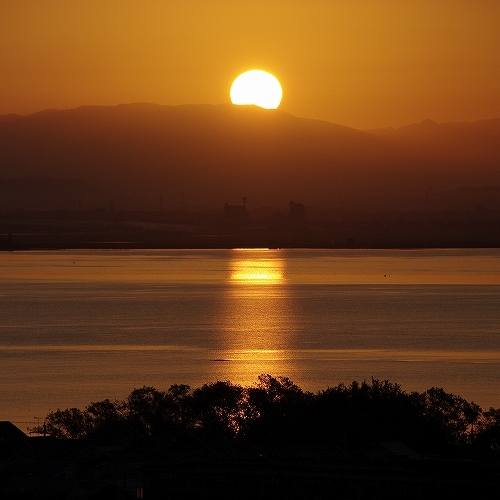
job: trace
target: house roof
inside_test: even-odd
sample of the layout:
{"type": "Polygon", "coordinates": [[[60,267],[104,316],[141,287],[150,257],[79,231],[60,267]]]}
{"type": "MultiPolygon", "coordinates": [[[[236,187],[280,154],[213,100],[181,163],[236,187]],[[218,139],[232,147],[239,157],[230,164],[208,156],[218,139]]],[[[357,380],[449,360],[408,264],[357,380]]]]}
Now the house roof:
{"type": "Polygon", "coordinates": [[[375,442],[363,449],[362,453],[370,459],[382,459],[415,460],[421,458],[420,454],[402,442],[375,442]]]}
{"type": "Polygon", "coordinates": [[[4,444],[24,442],[30,438],[27,435],[11,422],[9,421],[0,421],[0,443],[4,444]]]}

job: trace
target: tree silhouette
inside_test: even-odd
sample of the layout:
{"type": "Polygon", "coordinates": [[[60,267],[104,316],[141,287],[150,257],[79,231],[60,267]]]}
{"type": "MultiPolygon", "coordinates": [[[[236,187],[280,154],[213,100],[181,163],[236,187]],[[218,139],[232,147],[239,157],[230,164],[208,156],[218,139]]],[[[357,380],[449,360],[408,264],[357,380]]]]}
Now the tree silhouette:
{"type": "Polygon", "coordinates": [[[159,434],[163,431],[166,422],[164,413],[166,396],[164,392],[156,390],[154,387],[144,386],[142,388],[134,389],[127,399],[128,420],[132,423],[134,432],[139,435],[148,436],[159,434]]]}
{"type": "Polygon", "coordinates": [[[50,412],[46,417],[44,424],[41,429],[33,429],[32,431],[39,433],[46,433],[51,436],[58,438],[77,439],[87,435],[91,429],[91,425],[87,413],[77,408],[71,408],[64,410],[59,409],[54,412],[50,412]]]}
{"type": "Polygon", "coordinates": [[[500,451],[500,409],[491,408],[482,414],[482,419],[477,430],[477,439],[478,443],[486,445],[491,451],[500,451]]]}
{"type": "Polygon", "coordinates": [[[433,387],[425,392],[423,396],[424,402],[424,416],[439,427],[443,432],[446,437],[447,443],[461,445],[470,443],[473,441],[477,425],[482,412],[480,407],[472,402],[467,401],[461,397],[453,394],[447,393],[441,388],[433,387]]]}
{"type": "Polygon", "coordinates": [[[416,393],[407,394],[398,384],[372,379],[371,383],[354,381],[348,386],[341,384],[318,393],[313,404],[315,418],[314,427],[317,431],[316,440],[326,440],[332,442],[346,442],[355,443],[359,445],[367,444],[372,441],[386,441],[403,440],[411,444],[422,432],[419,423],[420,416],[418,397],[416,393]]]}
{"type": "Polygon", "coordinates": [[[248,415],[245,425],[247,435],[259,441],[280,445],[292,439],[302,439],[309,429],[309,422],[310,416],[307,408],[312,398],[312,393],[305,393],[287,377],[273,377],[269,375],[259,375],[257,385],[247,389],[247,395],[248,415]]]}
{"type": "Polygon", "coordinates": [[[240,429],[242,424],[243,416],[242,402],[243,388],[230,382],[223,382],[219,381],[214,383],[204,385],[193,392],[191,404],[192,413],[195,426],[214,431],[218,431],[235,435],[240,429]]]}
{"type": "Polygon", "coordinates": [[[87,406],[86,409],[90,422],[94,429],[103,425],[114,425],[124,419],[124,407],[123,403],[117,402],[112,402],[108,399],[98,402],[94,402],[87,406]]]}
{"type": "Polygon", "coordinates": [[[483,412],[478,405],[434,387],[422,393],[404,391],[399,384],[373,379],[369,382],[353,382],[349,385],[340,384],[315,393],[305,392],[288,378],[261,374],[254,385],[245,387],[226,381],[217,381],[192,390],[188,385],[173,385],[165,392],[149,386],[134,389],[124,401],[105,400],[91,403],[83,410],[72,408],[50,412],[46,417],[43,426],[33,427],[32,432],[64,439],[77,439],[88,436],[98,439],[143,439],[176,435],[194,428],[206,433],[230,437],[244,436],[262,447],[286,446],[293,443],[306,443],[312,445],[339,444],[355,449],[375,441],[402,441],[423,453],[441,453],[457,448],[464,449],[476,442],[494,451],[500,451],[500,411],[493,408],[483,412]]]}
{"type": "Polygon", "coordinates": [[[186,429],[192,426],[192,417],[190,409],[192,396],[191,395],[191,389],[189,385],[181,384],[174,384],[169,388],[164,397],[165,401],[164,410],[166,419],[172,429],[186,429]]]}

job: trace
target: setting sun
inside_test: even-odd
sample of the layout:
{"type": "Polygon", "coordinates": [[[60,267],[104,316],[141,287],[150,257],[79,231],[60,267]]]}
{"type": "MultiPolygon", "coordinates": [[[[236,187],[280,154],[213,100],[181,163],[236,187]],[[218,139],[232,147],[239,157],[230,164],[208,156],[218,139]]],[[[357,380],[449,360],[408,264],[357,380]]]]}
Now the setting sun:
{"type": "Polygon", "coordinates": [[[263,108],[270,109],[276,109],[280,105],[282,98],[282,88],[278,80],[270,73],[260,70],[251,70],[239,75],[234,81],[230,90],[230,96],[232,104],[241,105],[256,105],[263,108]]]}

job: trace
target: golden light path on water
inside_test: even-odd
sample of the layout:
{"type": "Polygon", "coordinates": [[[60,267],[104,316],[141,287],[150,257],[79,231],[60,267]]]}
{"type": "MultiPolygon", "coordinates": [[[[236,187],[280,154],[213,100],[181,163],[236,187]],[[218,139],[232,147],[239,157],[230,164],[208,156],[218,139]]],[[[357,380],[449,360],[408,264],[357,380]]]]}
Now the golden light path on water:
{"type": "Polygon", "coordinates": [[[230,264],[228,281],[229,287],[221,309],[222,325],[220,340],[222,344],[214,377],[246,385],[254,384],[259,374],[268,373],[278,376],[290,373],[294,363],[291,350],[296,328],[294,317],[292,299],[285,285],[285,263],[278,250],[254,249],[250,250],[234,250],[230,264]]]}
{"type": "Polygon", "coordinates": [[[283,270],[284,264],[283,260],[276,258],[272,252],[269,256],[270,251],[262,250],[251,250],[251,258],[245,258],[245,250],[240,250],[236,255],[242,252],[243,254],[241,258],[236,257],[231,263],[231,268],[230,281],[242,285],[278,285],[284,282],[283,270]]]}

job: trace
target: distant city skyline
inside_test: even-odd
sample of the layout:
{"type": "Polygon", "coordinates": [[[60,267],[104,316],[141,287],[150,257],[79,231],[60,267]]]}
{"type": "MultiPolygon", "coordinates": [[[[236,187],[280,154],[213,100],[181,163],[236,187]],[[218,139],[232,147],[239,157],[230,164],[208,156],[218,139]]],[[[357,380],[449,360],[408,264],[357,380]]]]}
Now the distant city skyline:
{"type": "Polygon", "coordinates": [[[295,116],[325,120],[359,129],[401,126],[428,119],[441,123],[451,121],[473,121],[500,117],[500,33],[498,29],[500,5],[497,1],[446,0],[403,3],[395,0],[337,1],[273,0],[268,2],[243,0],[237,3],[228,0],[179,2],[116,0],[85,2],[9,0],[0,3],[0,64],[2,68],[0,114],[29,114],[48,108],[73,108],[83,105],[115,105],[120,103],[143,102],[172,105],[187,104],[216,104],[228,102],[231,83],[238,74],[249,69],[263,69],[275,75],[283,85],[283,98],[280,109],[295,116]]]}

